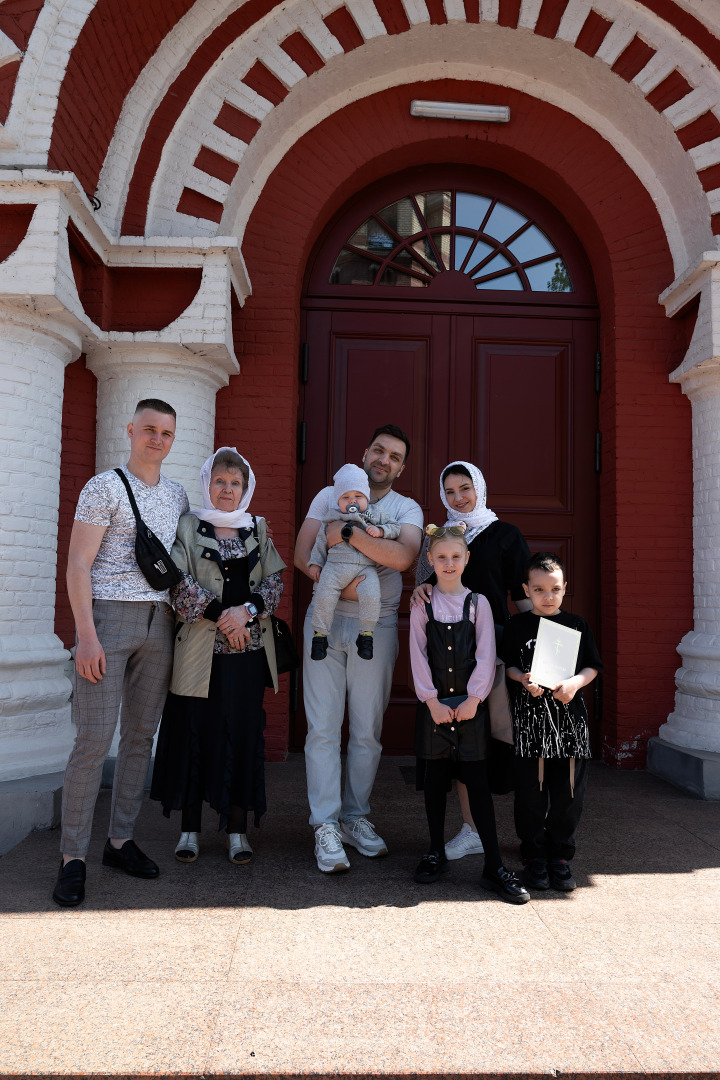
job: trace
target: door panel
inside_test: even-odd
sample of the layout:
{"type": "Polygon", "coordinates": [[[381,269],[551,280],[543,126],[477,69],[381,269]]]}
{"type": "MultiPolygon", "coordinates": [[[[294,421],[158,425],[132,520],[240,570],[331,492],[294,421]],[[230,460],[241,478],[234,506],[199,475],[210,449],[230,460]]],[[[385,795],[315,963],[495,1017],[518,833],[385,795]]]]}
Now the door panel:
{"type": "MultiPolygon", "coordinates": [[[[374,428],[388,422],[400,425],[410,436],[413,451],[395,488],[419,501],[427,521],[445,521],[437,480],[444,465],[457,458],[473,461],[483,470],[488,487],[488,505],[502,518],[520,527],[532,550],[556,551],[569,568],[566,609],[581,611],[592,623],[595,611],[596,526],[594,456],[596,413],[593,376],[596,329],[595,320],[540,316],[536,318],[424,312],[390,313],[374,310],[352,312],[311,310],[306,313],[311,368],[302,409],[308,426],[307,461],[301,472],[299,515],[301,521],[312,498],[344,461],[359,461],[374,428]]],[[[412,571],[405,575],[399,618],[400,654],[395,669],[391,701],[384,720],[383,745],[388,752],[411,752],[415,709],[408,649],[408,599],[414,583],[412,571]]],[[[309,583],[303,577],[296,607],[299,630],[310,598],[309,583]]],[[[298,709],[292,743],[302,747],[305,729],[302,707],[298,709]]]]}

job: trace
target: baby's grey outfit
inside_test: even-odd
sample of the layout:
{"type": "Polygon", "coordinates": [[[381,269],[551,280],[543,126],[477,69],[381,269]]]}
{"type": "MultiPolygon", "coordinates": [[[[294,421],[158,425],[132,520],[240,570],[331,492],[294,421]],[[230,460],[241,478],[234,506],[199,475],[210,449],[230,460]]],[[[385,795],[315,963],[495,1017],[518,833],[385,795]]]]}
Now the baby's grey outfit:
{"type": "Polygon", "coordinates": [[[359,633],[372,632],[379,618],[381,605],[380,584],[373,560],[344,540],[328,549],[325,526],[327,522],[338,520],[348,521],[362,528],[369,524],[383,527],[385,539],[396,539],[400,531],[400,524],[389,520],[381,513],[374,513],[370,507],[365,513],[343,514],[338,510],[334,516],[326,518],[320,528],[308,563],[323,567],[313,595],[312,616],[312,628],[314,633],[329,634],[337,604],[342,590],[361,574],[365,576],[365,580],[357,585],[359,608],[359,633]]]}

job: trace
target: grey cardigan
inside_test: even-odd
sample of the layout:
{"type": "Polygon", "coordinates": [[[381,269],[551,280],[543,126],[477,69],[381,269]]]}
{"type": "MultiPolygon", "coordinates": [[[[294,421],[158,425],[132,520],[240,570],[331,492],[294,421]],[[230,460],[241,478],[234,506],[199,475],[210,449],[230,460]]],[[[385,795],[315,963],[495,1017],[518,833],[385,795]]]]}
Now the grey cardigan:
{"type": "MultiPolygon", "coordinates": [[[[184,622],[176,629],[173,673],[169,690],[178,696],[208,697],[214,643],[217,628],[215,622],[201,619],[190,624],[184,622]]],[[[180,570],[189,574],[205,589],[220,598],[223,591],[223,575],[219,564],[212,554],[218,552],[218,542],[195,515],[187,514],[180,517],[175,543],[172,549],[172,558],[180,570]]],[[[256,592],[261,579],[286,568],[268,535],[264,518],[257,518],[257,543],[252,535],[245,540],[248,556],[259,544],[261,556],[250,573],[250,592],[256,592]]],[[[273,637],[270,616],[260,616],[260,623],[267,660],[275,692],[279,689],[273,637]]]]}

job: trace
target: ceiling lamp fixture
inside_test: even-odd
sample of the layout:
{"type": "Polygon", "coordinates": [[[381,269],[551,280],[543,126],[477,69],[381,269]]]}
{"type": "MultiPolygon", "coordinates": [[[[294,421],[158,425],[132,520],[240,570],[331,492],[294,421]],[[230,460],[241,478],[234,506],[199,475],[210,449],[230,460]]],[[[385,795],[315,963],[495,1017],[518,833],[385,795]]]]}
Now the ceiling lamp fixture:
{"type": "Polygon", "coordinates": [[[490,122],[508,122],[510,118],[510,108],[506,106],[424,100],[412,100],[410,108],[411,115],[432,118],[468,120],[490,122]]]}

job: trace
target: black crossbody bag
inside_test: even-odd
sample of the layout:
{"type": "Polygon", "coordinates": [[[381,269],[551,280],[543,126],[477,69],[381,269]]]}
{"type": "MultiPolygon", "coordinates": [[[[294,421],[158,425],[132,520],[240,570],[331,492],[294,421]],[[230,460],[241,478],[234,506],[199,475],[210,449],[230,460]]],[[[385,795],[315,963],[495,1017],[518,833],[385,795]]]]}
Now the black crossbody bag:
{"type": "Polygon", "coordinates": [[[182,574],[173,561],[160,540],[141,518],[131,487],[122,469],[116,467],[115,472],[124,484],[136,522],[135,556],[139,567],[150,586],[157,591],[164,591],[182,581],[182,574]]]}

